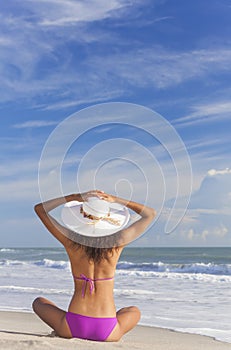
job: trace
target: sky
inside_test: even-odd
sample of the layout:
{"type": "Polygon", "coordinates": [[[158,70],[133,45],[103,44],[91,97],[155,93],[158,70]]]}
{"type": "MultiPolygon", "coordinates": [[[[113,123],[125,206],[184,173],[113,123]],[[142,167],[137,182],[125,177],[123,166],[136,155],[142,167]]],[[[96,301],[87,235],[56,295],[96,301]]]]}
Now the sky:
{"type": "Polygon", "coordinates": [[[33,212],[33,204],[60,194],[66,194],[93,188],[99,188],[111,193],[136,200],[156,208],[158,215],[150,230],[132,245],[139,246],[216,246],[231,246],[231,166],[230,162],[231,92],[231,26],[231,0],[196,0],[192,1],[176,0],[57,0],[23,1],[13,0],[0,3],[0,113],[1,123],[0,134],[1,158],[0,167],[1,187],[0,206],[0,247],[53,247],[60,246],[43,227],[33,212]]]}

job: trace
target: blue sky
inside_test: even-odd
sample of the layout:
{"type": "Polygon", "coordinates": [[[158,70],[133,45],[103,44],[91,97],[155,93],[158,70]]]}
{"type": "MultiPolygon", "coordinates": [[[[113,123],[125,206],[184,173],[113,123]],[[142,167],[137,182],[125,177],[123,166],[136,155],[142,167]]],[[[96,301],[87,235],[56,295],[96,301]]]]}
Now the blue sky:
{"type": "MultiPolygon", "coordinates": [[[[56,246],[57,244],[42,227],[33,213],[33,205],[40,200],[38,184],[38,170],[41,153],[48,138],[66,118],[79,111],[79,125],[92,124],[95,128],[81,136],[71,147],[65,157],[62,177],[64,192],[75,191],[78,165],[82,163],[80,182],[82,187],[91,185],[91,175],[96,177],[96,184],[112,192],[116,189],[122,196],[130,195],[132,186],[134,200],[144,201],[145,181],[149,183],[148,204],[157,208],[159,216],[151,230],[134,244],[152,246],[231,246],[231,167],[230,163],[231,91],[231,26],[231,0],[221,0],[186,1],[180,0],[91,0],[75,1],[67,0],[15,1],[1,2],[0,9],[0,96],[1,194],[0,203],[1,209],[0,246],[56,246]],[[117,120],[114,113],[100,118],[87,117],[82,110],[96,105],[116,102],[134,104],[155,111],[165,119],[167,131],[174,129],[184,144],[192,164],[192,193],[189,189],[189,177],[184,171],[185,158],[179,154],[176,162],[180,170],[181,189],[178,204],[171,216],[171,220],[181,215],[187,199],[191,195],[188,210],[178,226],[171,234],[165,234],[165,225],[176,196],[176,175],[171,158],[163,145],[158,140],[158,130],[154,131],[157,140],[133,125],[138,122],[146,130],[153,129],[154,123],[152,117],[134,119],[134,124],[130,123],[130,127],[117,120]],[[107,177],[107,182],[93,172],[95,168],[105,160],[106,164],[100,168],[107,177]],[[164,195],[164,184],[168,190],[164,195]]],[[[54,177],[57,169],[57,159],[48,157],[44,163],[44,174],[55,186],[47,195],[56,194],[54,177]]],[[[174,153],[175,137],[168,140],[168,150],[174,153]]],[[[60,146],[57,141],[56,157],[60,146]]]]}

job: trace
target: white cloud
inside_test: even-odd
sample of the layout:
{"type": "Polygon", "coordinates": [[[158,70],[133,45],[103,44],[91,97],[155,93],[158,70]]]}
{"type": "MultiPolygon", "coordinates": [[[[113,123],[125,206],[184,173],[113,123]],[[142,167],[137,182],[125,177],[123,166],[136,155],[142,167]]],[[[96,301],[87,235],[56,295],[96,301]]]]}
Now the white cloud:
{"type": "Polygon", "coordinates": [[[201,236],[202,240],[206,241],[207,239],[208,234],[209,236],[209,231],[207,230],[203,230],[201,234],[201,236]]]}
{"type": "MultiPolygon", "coordinates": [[[[116,0],[99,2],[94,0],[77,2],[68,0],[64,2],[56,0],[41,1],[36,3],[33,1],[27,0],[13,7],[9,4],[4,8],[0,17],[0,31],[5,33],[0,38],[0,50],[1,60],[0,64],[1,82],[1,100],[15,100],[15,98],[32,98],[41,94],[44,96],[47,92],[59,94],[72,90],[76,90],[76,83],[83,81],[84,72],[80,79],[76,70],[76,60],[80,62],[77,56],[72,65],[70,62],[73,56],[70,47],[63,48],[69,41],[77,43],[81,43],[98,40],[98,36],[104,41],[108,34],[96,30],[92,30],[88,34],[88,27],[76,26],[79,22],[86,21],[90,23],[110,17],[116,16],[117,11],[132,5],[129,1],[122,1],[116,0]],[[48,64],[48,68],[43,73],[39,68],[44,65],[48,64]],[[60,28],[53,28],[57,24],[60,28]],[[49,22],[51,26],[47,26],[49,22]]],[[[82,98],[85,98],[86,94],[83,90],[82,98]]],[[[73,94],[80,100],[80,96],[73,94]]]]}
{"type": "Polygon", "coordinates": [[[29,121],[17,124],[14,124],[13,127],[16,128],[20,129],[25,128],[36,128],[50,126],[59,124],[58,123],[57,121],[53,121],[39,120],[31,120],[29,121]]]}
{"type": "Polygon", "coordinates": [[[194,232],[193,229],[190,229],[188,233],[188,239],[191,240],[192,240],[194,236],[194,232]]]}
{"type": "Polygon", "coordinates": [[[227,168],[222,170],[210,169],[202,180],[199,188],[192,194],[189,205],[189,215],[192,214],[192,216],[205,215],[212,216],[220,213],[225,215],[227,212],[227,210],[230,206],[230,213],[231,211],[231,203],[229,194],[231,189],[231,169],[227,168]]]}
{"type": "Polygon", "coordinates": [[[212,139],[211,138],[207,139],[205,137],[202,139],[196,139],[196,137],[194,137],[193,140],[188,141],[187,144],[187,150],[191,150],[189,151],[196,149],[200,149],[200,150],[205,148],[213,146],[219,144],[223,142],[223,139],[216,138],[212,139]]]}
{"type": "Polygon", "coordinates": [[[52,102],[48,105],[40,105],[36,106],[44,110],[58,110],[72,107],[76,107],[81,105],[90,104],[94,104],[114,99],[122,95],[123,91],[116,88],[113,88],[109,90],[111,91],[100,91],[100,94],[98,91],[92,92],[91,96],[83,98],[74,98],[74,101],[69,95],[69,99],[65,99],[60,102],[52,102]]]}
{"type": "MultiPolygon", "coordinates": [[[[137,7],[142,1],[101,0],[100,5],[98,0],[80,1],[73,1],[49,0],[37,2],[27,0],[14,8],[6,7],[0,18],[0,31],[4,32],[4,36],[0,37],[0,47],[1,61],[0,66],[1,82],[1,101],[14,100],[18,98],[36,99],[40,97],[36,104],[44,105],[44,99],[49,93],[49,105],[46,109],[65,108],[79,105],[78,101],[85,103],[101,101],[131,93],[131,87],[163,89],[180,84],[192,79],[200,79],[212,73],[229,71],[231,55],[231,50],[225,47],[202,49],[187,51],[168,50],[156,45],[144,47],[142,42],[137,42],[135,46],[130,44],[127,39],[116,34],[112,31],[106,31],[99,27],[94,26],[95,22],[110,18],[124,18],[127,13],[131,16],[136,13],[137,7]],[[88,44],[97,41],[102,49],[110,44],[116,50],[109,51],[97,50],[88,44]],[[82,51],[86,42],[87,50],[82,51]]],[[[164,16],[155,19],[161,21],[170,18],[164,16]]]]}
{"type": "MultiPolygon", "coordinates": [[[[188,209],[180,224],[171,234],[167,235],[164,234],[165,223],[169,216],[169,210],[166,205],[160,214],[161,214],[149,234],[145,235],[144,239],[139,239],[139,244],[162,246],[231,246],[231,219],[230,215],[231,211],[231,200],[230,196],[231,186],[231,174],[230,169],[222,169],[212,171],[213,176],[209,175],[210,171],[205,175],[199,189],[192,194],[188,209]],[[210,182],[211,178],[215,181],[210,182]]],[[[179,216],[176,210],[180,211],[180,207],[175,209],[173,214],[179,216]]]]}
{"type": "MultiPolygon", "coordinates": [[[[101,0],[100,2],[96,0],[74,1],[68,0],[62,1],[64,0],[41,0],[37,5],[37,10],[39,14],[41,19],[39,22],[40,25],[45,26],[59,26],[72,25],[76,23],[83,22],[91,22],[105,19],[112,16],[112,12],[120,9],[127,6],[129,3],[128,1],[112,0],[109,1],[105,0],[101,0]]],[[[34,9],[34,2],[30,0],[27,0],[28,4],[33,2],[31,8],[34,9]]]]}
{"type": "Polygon", "coordinates": [[[120,52],[116,54],[105,56],[103,62],[100,62],[101,58],[94,55],[88,65],[90,68],[91,62],[100,69],[101,74],[105,75],[105,72],[112,71],[119,77],[124,79],[129,84],[143,87],[152,85],[153,87],[160,88],[164,88],[180,84],[193,78],[200,79],[213,72],[214,70],[219,71],[228,71],[231,58],[231,50],[226,48],[210,49],[204,50],[204,49],[185,52],[183,51],[169,51],[159,46],[154,46],[150,48],[142,48],[135,50],[127,50],[126,53],[120,52]]]}
{"type": "MultiPolygon", "coordinates": [[[[194,243],[199,244],[217,245],[221,247],[222,243],[228,241],[228,237],[231,232],[228,228],[221,224],[220,226],[211,227],[203,229],[203,230],[192,228],[191,228],[187,230],[181,230],[180,234],[182,238],[185,242],[189,241],[192,246],[194,243]]],[[[231,241],[231,234],[230,236],[230,243],[231,241]]]]}
{"type": "Polygon", "coordinates": [[[190,114],[188,115],[174,120],[172,123],[178,127],[190,126],[195,125],[214,122],[220,122],[223,120],[228,120],[230,119],[231,107],[231,102],[226,100],[225,101],[221,101],[213,102],[209,104],[200,105],[192,107],[194,111],[190,114]]]}
{"type": "MultiPolygon", "coordinates": [[[[180,242],[181,240],[187,243],[198,245],[202,244],[213,245],[226,245],[228,241],[231,245],[231,200],[230,196],[231,184],[231,169],[228,168],[219,170],[213,169],[209,170],[203,180],[199,189],[192,194],[188,210],[180,225],[175,232],[180,242]]],[[[165,220],[165,215],[163,215],[162,220],[165,220]]]]}
{"type": "Polygon", "coordinates": [[[227,168],[223,170],[219,170],[213,169],[209,170],[208,173],[209,176],[213,176],[220,175],[231,174],[231,169],[227,168]]]}
{"type": "Polygon", "coordinates": [[[223,225],[219,226],[221,227],[217,227],[213,230],[213,234],[217,236],[222,238],[226,236],[229,232],[229,229],[223,225]]]}

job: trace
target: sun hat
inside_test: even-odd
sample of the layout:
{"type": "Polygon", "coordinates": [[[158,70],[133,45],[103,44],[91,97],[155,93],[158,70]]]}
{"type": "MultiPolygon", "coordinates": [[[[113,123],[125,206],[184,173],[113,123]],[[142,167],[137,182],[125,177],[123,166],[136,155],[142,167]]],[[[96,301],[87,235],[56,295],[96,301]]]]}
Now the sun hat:
{"type": "Polygon", "coordinates": [[[129,220],[130,216],[128,208],[118,203],[110,203],[104,200],[100,199],[96,197],[90,197],[87,201],[81,202],[75,201],[67,202],[64,206],[62,210],[61,215],[62,220],[66,227],[77,233],[85,236],[100,237],[110,235],[117,232],[126,226],[129,220]]]}

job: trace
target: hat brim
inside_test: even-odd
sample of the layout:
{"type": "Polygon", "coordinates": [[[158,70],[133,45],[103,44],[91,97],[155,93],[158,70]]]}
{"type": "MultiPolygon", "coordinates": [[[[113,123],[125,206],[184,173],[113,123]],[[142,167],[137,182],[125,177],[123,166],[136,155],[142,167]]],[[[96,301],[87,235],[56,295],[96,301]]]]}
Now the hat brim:
{"type": "Polygon", "coordinates": [[[128,208],[117,203],[109,203],[110,209],[110,218],[114,219],[119,221],[119,225],[113,224],[105,220],[100,220],[95,222],[87,218],[84,218],[80,211],[81,206],[82,202],[72,201],[65,204],[62,210],[61,215],[62,220],[65,226],[77,233],[85,236],[92,237],[101,237],[110,235],[115,233],[123,229],[127,224],[130,218],[130,214],[128,208]]]}

